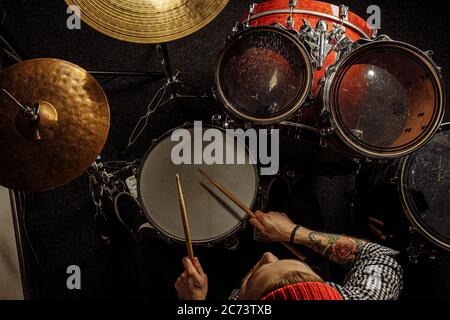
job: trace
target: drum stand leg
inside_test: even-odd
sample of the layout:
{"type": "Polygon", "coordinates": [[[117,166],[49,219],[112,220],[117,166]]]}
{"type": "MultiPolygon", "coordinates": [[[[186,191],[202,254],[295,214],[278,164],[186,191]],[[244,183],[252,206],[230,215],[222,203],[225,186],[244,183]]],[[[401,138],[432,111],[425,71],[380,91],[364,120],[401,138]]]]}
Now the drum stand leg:
{"type": "Polygon", "coordinates": [[[159,108],[172,101],[176,101],[180,98],[210,98],[206,93],[198,93],[196,89],[190,83],[184,82],[179,79],[179,70],[174,75],[171,66],[167,46],[166,44],[158,44],[156,48],[164,73],[164,77],[166,81],[153,97],[148,105],[146,113],[140,118],[129,138],[127,146],[123,149],[121,153],[124,158],[129,149],[138,139],[149,122],[149,117],[159,108]],[[179,94],[176,89],[177,88],[182,89],[186,94],[179,94]]]}
{"type": "Polygon", "coordinates": [[[1,53],[5,54],[8,57],[12,59],[16,62],[20,62],[24,60],[26,56],[22,50],[15,42],[3,27],[0,24],[0,47],[1,53]]]}
{"type": "Polygon", "coordinates": [[[163,67],[163,71],[158,72],[148,71],[117,71],[91,70],[87,72],[94,76],[98,76],[111,77],[102,83],[103,85],[108,82],[117,77],[141,77],[146,78],[151,81],[157,81],[167,79],[169,80],[172,79],[172,74],[170,66],[170,61],[168,55],[167,48],[167,44],[158,44],[156,48],[158,56],[161,61],[163,67]]]}

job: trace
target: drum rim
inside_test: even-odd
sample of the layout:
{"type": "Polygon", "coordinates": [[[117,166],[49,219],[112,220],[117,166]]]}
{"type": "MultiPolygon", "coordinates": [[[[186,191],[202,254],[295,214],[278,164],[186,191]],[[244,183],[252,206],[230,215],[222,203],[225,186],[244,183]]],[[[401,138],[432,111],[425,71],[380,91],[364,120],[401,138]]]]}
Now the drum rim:
{"type": "Polygon", "coordinates": [[[344,143],[354,151],[361,155],[376,158],[398,158],[410,154],[424,146],[434,135],[440,127],[445,116],[446,99],[444,81],[438,68],[434,62],[426,53],[414,46],[400,41],[388,40],[375,40],[364,44],[353,50],[349,53],[340,61],[331,67],[331,75],[325,82],[323,98],[325,108],[331,112],[330,122],[332,127],[344,143]],[[435,86],[434,90],[437,94],[436,102],[437,108],[433,117],[434,124],[429,127],[426,132],[407,145],[390,149],[373,147],[366,144],[347,133],[348,130],[340,119],[340,113],[338,106],[331,102],[335,100],[330,96],[337,91],[336,79],[340,80],[338,76],[341,68],[346,66],[348,62],[354,60],[361,51],[365,52],[372,47],[383,47],[385,46],[405,50],[423,63],[423,66],[428,67],[432,76],[431,80],[435,86]]]}
{"type": "MultiPolygon", "coordinates": [[[[400,182],[398,188],[400,192],[401,197],[401,204],[404,212],[409,221],[411,222],[415,229],[419,231],[424,237],[428,239],[435,244],[444,249],[450,251],[450,240],[445,240],[445,237],[432,230],[432,229],[424,224],[415,212],[408,190],[406,180],[408,176],[409,172],[409,166],[413,155],[408,155],[401,160],[400,165],[400,182]]],[[[437,132],[450,131],[450,121],[441,125],[437,132]]]]}
{"type": "MultiPolygon", "coordinates": [[[[150,147],[142,158],[137,175],[137,188],[138,200],[147,220],[155,229],[159,237],[168,242],[185,243],[185,240],[174,236],[168,233],[159,226],[152,218],[144,204],[142,199],[141,188],[142,171],[148,157],[152,151],[156,146],[170,135],[171,135],[174,130],[181,129],[191,128],[194,126],[191,122],[186,124],[176,127],[164,133],[154,140],[150,147]]],[[[218,237],[199,241],[200,240],[192,240],[192,245],[208,246],[206,247],[212,246],[234,236],[245,227],[249,216],[245,216],[240,222],[227,232],[218,237]]],[[[252,164],[255,174],[256,179],[255,184],[256,188],[254,194],[251,207],[255,204],[259,191],[259,180],[258,167],[256,164],[252,164]]],[[[213,128],[221,131],[226,135],[226,130],[220,127],[208,124],[202,124],[202,128],[213,128]]],[[[246,145],[245,147],[246,152],[250,154],[246,145]]]]}
{"type": "Polygon", "coordinates": [[[247,121],[259,125],[269,125],[278,123],[287,118],[297,111],[304,104],[311,92],[314,81],[314,74],[312,64],[312,60],[305,45],[300,40],[286,30],[275,26],[258,26],[256,27],[250,27],[235,34],[222,50],[216,63],[215,72],[215,84],[217,91],[217,96],[228,112],[240,121],[247,121]],[[268,31],[275,32],[290,40],[299,50],[301,55],[306,62],[306,76],[304,92],[299,91],[294,101],[287,107],[285,111],[275,116],[260,118],[253,116],[243,112],[229,100],[225,94],[222,78],[222,72],[226,54],[228,53],[233,44],[247,35],[260,31],[268,31]]]}
{"type": "MultiPolygon", "coordinates": [[[[250,16],[250,19],[248,19],[248,11],[246,11],[246,15],[239,22],[244,25],[247,21],[252,22],[259,19],[263,17],[274,15],[285,14],[291,14],[291,8],[277,8],[279,9],[270,8],[269,10],[265,10],[257,11],[250,16]]],[[[342,23],[342,19],[335,15],[314,10],[310,9],[306,9],[303,7],[295,7],[292,12],[294,16],[298,14],[311,15],[315,16],[319,19],[328,19],[335,23],[342,23]]],[[[357,25],[353,23],[348,19],[343,21],[345,27],[350,28],[361,37],[366,39],[370,39],[369,35],[357,25]]],[[[313,1],[317,4],[322,5],[329,5],[333,7],[338,7],[337,5],[333,4],[320,0],[321,1],[313,1]]],[[[349,13],[360,19],[364,21],[368,24],[367,21],[353,11],[349,11],[349,13]]],[[[261,4],[265,3],[276,2],[272,0],[256,3],[256,9],[261,4]]]]}

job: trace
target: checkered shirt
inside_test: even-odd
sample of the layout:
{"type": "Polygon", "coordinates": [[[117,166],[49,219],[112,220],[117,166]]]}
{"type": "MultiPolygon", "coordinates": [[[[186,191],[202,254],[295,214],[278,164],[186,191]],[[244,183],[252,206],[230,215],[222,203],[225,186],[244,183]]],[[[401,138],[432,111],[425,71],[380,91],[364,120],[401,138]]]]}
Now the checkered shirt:
{"type": "MultiPolygon", "coordinates": [[[[403,287],[402,280],[402,268],[394,258],[398,252],[374,243],[367,243],[362,249],[358,257],[357,257],[344,281],[344,285],[340,285],[330,282],[326,283],[336,289],[342,296],[346,300],[397,300],[403,287]]],[[[229,300],[237,300],[239,297],[239,288],[232,291],[229,300]]]]}

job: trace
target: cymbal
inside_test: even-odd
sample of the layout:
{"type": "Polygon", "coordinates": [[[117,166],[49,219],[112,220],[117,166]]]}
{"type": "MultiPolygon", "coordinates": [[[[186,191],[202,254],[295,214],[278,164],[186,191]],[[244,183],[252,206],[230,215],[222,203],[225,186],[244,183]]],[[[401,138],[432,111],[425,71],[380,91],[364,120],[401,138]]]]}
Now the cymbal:
{"type": "Polygon", "coordinates": [[[99,32],[116,39],[136,43],[161,43],[175,40],[191,34],[202,28],[218,16],[225,7],[229,0],[101,0],[64,0],[69,5],[75,5],[79,7],[81,12],[81,19],[87,24],[99,32]]]}
{"type": "Polygon", "coordinates": [[[86,71],[72,63],[55,59],[36,59],[24,61],[0,71],[0,184],[11,189],[31,192],[48,190],[62,185],[82,175],[95,160],[102,150],[108,135],[110,120],[109,105],[104,91],[95,79],[86,71]],[[19,103],[28,106],[40,106],[37,119],[30,119],[19,106],[19,103]]]}

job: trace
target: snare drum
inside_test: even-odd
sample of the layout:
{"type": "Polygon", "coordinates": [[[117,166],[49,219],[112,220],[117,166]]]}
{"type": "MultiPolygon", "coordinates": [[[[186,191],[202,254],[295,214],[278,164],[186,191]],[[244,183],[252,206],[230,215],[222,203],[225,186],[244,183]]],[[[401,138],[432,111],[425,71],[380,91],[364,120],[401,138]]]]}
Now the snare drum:
{"type": "Polygon", "coordinates": [[[419,151],[403,159],[400,164],[399,169],[399,183],[398,187],[401,198],[402,206],[406,215],[416,230],[426,237],[430,241],[444,249],[450,250],[450,123],[445,123],[438,131],[429,143],[419,151]]]}
{"type": "Polygon", "coordinates": [[[138,192],[141,206],[146,215],[149,222],[156,230],[161,238],[169,242],[184,242],[185,240],[176,186],[175,175],[179,173],[188,215],[192,243],[196,245],[209,246],[218,243],[228,244],[245,225],[246,221],[246,214],[237,206],[229,201],[221,192],[216,189],[197,171],[202,169],[234,193],[246,206],[251,208],[255,201],[258,190],[258,179],[257,168],[250,159],[250,154],[235,138],[227,139],[227,134],[224,130],[213,127],[207,127],[199,128],[191,126],[174,129],[183,131],[192,137],[191,141],[172,141],[172,131],[168,132],[155,142],[143,159],[138,177],[138,192]],[[195,136],[203,136],[204,130],[215,130],[215,135],[223,138],[224,156],[228,150],[234,150],[234,154],[237,158],[246,159],[245,164],[185,164],[175,165],[171,156],[175,146],[181,143],[191,152],[192,163],[203,156],[203,151],[209,144],[205,142],[200,143],[200,149],[193,140],[195,136]]]}
{"type": "Polygon", "coordinates": [[[445,108],[445,97],[443,83],[439,69],[426,53],[408,44],[383,37],[373,41],[361,41],[354,43],[335,65],[328,68],[324,86],[317,99],[318,105],[316,110],[320,115],[319,125],[327,141],[336,148],[353,155],[375,158],[397,158],[410,154],[425,145],[439,128],[444,116],[445,108]]]}

